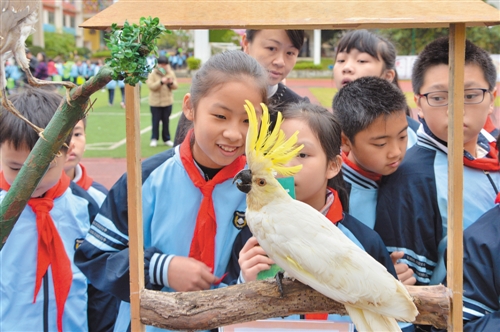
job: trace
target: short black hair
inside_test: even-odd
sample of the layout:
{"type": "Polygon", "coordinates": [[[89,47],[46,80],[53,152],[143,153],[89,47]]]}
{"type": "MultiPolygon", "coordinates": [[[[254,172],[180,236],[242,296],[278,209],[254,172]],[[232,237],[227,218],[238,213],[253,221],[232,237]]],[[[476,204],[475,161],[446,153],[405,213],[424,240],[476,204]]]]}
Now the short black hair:
{"type": "Polygon", "coordinates": [[[165,56],[159,56],[157,62],[159,64],[169,64],[169,61],[167,57],[165,56]]]}
{"type": "MultiPolygon", "coordinates": [[[[44,89],[25,86],[21,92],[12,95],[8,98],[17,110],[26,118],[35,125],[41,128],[46,128],[62,101],[62,96],[55,92],[44,89]]],[[[17,150],[26,147],[31,151],[39,138],[38,134],[24,121],[2,107],[0,110],[0,145],[8,141],[17,150]]],[[[65,141],[68,146],[71,139],[71,135],[69,134],[65,141]]],[[[66,151],[68,148],[63,146],[61,150],[66,151]]]]}
{"type": "MultiPolygon", "coordinates": [[[[449,37],[442,37],[428,44],[419,55],[413,67],[411,80],[414,93],[419,94],[424,80],[425,74],[429,68],[435,66],[443,64],[448,66],[449,62],[449,37]]],[[[479,66],[483,72],[485,79],[488,83],[489,89],[491,91],[495,88],[497,72],[491,58],[487,52],[466,39],[465,54],[465,64],[475,64],[479,66]]]]}
{"type": "Polygon", "coordinates": [[[365,129],[381,116],[387,116],[397,112],[405,113],[407,106],[406,98],[402,91],[385,79],[367,76],[356,79],[340,89],[334,98],[333,105],[334,114],[342,127],[342,131],[353,144],[355,136],[361,131],[365,129]]]}
{"type": "MultiPolygon", "coordinates": [[[[285,30],[287,34],[287,35],[295,48],[296,48],[300,51],[304,43],[305,31],[303,30],[285,30]]],[[[257,32],[261,31],[260,30],[248,29],[246,31],[246,38],[249,42],[253,42],[255,36],[257,32]]]]}

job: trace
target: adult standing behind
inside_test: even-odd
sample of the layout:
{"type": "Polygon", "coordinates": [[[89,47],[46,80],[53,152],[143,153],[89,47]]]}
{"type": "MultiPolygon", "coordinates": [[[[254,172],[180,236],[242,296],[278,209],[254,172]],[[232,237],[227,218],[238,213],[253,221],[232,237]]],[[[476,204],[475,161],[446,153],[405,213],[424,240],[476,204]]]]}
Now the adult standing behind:
{"type": "Polygon", "coordinates": [[[169,129],[169,118],[172,112],[173,96],[172,90],[174,90],[178,88],[176,77],[169,64],[168,58],[164,56],[159,56],[156,68],[150,73],[146,82],[150,91],[149,98],[150,108],[152,115],[152,136],[150,144],[151,147],[156,147],[159,136],[159,128],[160,120],[162,123],[162,139],[165,145],[172,147],[173,143],[171,140],[169,129]]]}
{"type": "MultiPolygon", "coordinates": [[[[260,64],[268,72],[268,105],[279,111],[291,103],[296,103],[302,101],[309,102],[308,98],[303,98],[286,86],[282,82],[287,76],[296,64],[297,58],[304,41],[304,30],[280,30],[270,29],[268,30],[247,30],[242,41],[243,51],[257,60],[260,64]]],[[[181,113],[174,141],[175,145],[180,144],[183,140],[191,126],[191,122],[187,120],[185,116],[181,113]]]]}

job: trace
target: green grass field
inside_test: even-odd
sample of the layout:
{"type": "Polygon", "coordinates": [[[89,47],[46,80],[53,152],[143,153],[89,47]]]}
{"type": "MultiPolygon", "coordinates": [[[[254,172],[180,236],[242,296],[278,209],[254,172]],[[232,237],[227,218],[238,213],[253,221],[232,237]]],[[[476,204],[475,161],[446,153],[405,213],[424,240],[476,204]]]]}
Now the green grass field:
{"type": "MultiPolygon", "coordinates": [[[[97,98],[93,108],[89,113],[87,120],[86,136],[87,144],[84,157],[90,158],[101,157],[122,158],[126,156],[126,143],[125,110],[120,107],[121,95],[119,89],[116,88],[113,107],[108,105],[108,94],[107,90],[102,90],[93,95],[91,99],[97,98]]],[[[151,135],[151,115],[147,96],[149,92],[146,85],[143,84],[141,88],[141,109],[140,113],[141,141],[141,153],[143,157],[148,157],[168,148],[160,140],[158,147],[154,148],[149,146],[151,135]]],[[[190,85],[185,83],[179,85],[178,89],[174,91],[174,103],[169,127],[172,139],[173,139],[182,107],[182,101],[184,96],[189,90],[190,85]]]]}

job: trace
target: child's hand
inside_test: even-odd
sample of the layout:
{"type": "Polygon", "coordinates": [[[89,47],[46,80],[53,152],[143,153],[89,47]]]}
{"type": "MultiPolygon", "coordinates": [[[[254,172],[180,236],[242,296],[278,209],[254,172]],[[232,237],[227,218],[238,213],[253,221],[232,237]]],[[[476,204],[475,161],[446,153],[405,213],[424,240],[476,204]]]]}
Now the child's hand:
{"type": "Polygon", "coordinates": [[[168,270],[168,282],[170,287],[177,291],[193,291],[210,289],[211,285],[217,282],[218,278],[211,273],[211,269],[203,263],[192,258],[187,257],[175,256],[171,261],[168,270]]]}
{"type": "Polygon", "coordinates": [[[240,252],[238,261],[240,266],[243,278],[247,282],[256,280],[258,273],[265,270],[269,270],[271,265],[275,262],[267,256],[264,250],[259,245],[255,237],[251,237],[246,243],[240,252]]]}
{"type": "Polygon", "coordinates": [[[398,260],[402,258],[404,256],[404,252],[400,251],[398,251],[390,254],[390,256],[394,265],[398,278],[403,284],[408,285],[414,285],[416,282],[416,278],[413,276],[414,274],[413,270],[406,264],[404,263],[398,263],[398,260]]]}

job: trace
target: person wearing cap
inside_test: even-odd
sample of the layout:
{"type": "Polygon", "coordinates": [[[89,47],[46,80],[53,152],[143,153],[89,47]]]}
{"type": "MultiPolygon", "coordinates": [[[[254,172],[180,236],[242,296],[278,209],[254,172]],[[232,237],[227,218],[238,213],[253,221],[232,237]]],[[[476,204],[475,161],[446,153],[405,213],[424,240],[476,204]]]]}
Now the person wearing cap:
{"type": "Polygon", "coordinates": [[[169,64],[168,58],[164,56],[160,56],[157,61],[157,65],[149,75],[146,83],[150,91],[149,98],[150,109],[152,114],[152,135],[150,145],[152,147],[156,147],[159,139],[159,130],[160,120],[162,123],[162,139],[165,145],[172,147],[173,143],[171,139],[169,128],[169,118],[172,112],[173,98],[173,90],[178,88],[177,80],[174,72],[171,68],[169,64]]]}

